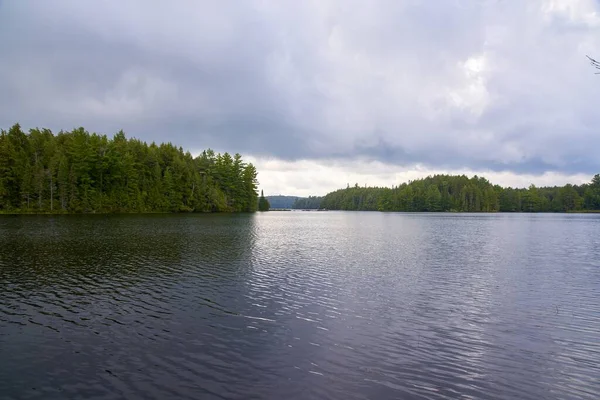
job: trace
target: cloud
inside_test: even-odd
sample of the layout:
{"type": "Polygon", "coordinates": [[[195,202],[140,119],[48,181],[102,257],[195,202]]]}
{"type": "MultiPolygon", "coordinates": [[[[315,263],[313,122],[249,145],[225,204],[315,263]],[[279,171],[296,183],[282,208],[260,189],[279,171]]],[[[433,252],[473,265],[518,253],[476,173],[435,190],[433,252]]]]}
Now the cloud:
{"type": "Polygon", "coordinates": [[[540,174],[516,174],[508,171],[496,172],[488,170],[452,169],[431,168],[420,164],[413,165],[410,169],[401,169],[396,166],[377,161],[370,161],[366,159],[326,161],[318,160],[307,160],[287,161],[270,158],[249,158],[255,164],[260,172],[259,178],[260,186],[264,191],[265,195],[290,194],[301,196],[318,195],[324,195],[336,189],[344,188],[349,185],[390,187],[421,178],[436,174],[475,175],[486,177],[490,182],[506,187],[525,188],[534,183],[537,187],[560,185],[589,183],[590,176],[586,174],[570,174],[551,172],[547,172],[540,174]]]}
{"type": "Polygon", "coordinates": [[[529,176],[575,176],[600,172],[597,96],[600,81],[586,61],[585,54],[600,56],[600,4],[593,0],[504,0],[424,2],[411,0],[327,1],[280,2],[260,0],[237,3],[180,0],[168,4],[158,1],[106,1],[99,4],[74,0],[0,2],[0,125],[6,127],[18,121],[25,127],[46,126],[57,129],[80,126],[107,134],[123,128],[129,135],[150,141],[170,141],[194,151],[209,147],[264,159],[271,156],[283,164],[306,159],[325,166],[334,161],[347,166],[359,159],[371,168],[377,162],[399,171],[438,170],[488,171],[529,176]]]}

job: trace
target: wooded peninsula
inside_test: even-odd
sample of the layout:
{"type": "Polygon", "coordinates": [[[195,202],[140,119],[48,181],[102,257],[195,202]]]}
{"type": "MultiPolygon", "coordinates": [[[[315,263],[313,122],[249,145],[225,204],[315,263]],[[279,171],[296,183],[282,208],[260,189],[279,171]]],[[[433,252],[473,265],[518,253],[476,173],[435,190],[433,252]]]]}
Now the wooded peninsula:
{"type": "MultiPolygon", "coordinates": [[[[0,213],[66,213],[171,212],[254,212],[258,208],[257,171],[251,163],[245,163],[240,155],[217,154],[209,148],[196,157],[170,143],[148,144],[137,139],[128,139],[121,130],[112,139],[80,128],[68,132],[62,131],[55,135],[48,129],[32,129],[26,133],[15,123],[8,131],[0,130],[0,213]]],[[[332,192],[322,197],[296,198],[292,208],[313,209],[379,211],[532,212],[600,212],[600,174],[596,174],[588,184],[554,187],[504,188],[478,176],[435,175],[389,188],[352,186],[332,192]]]]}
{"type": "Polygon", "coordinates": [[[32,129],[25,134],[18,123],[6,131],[0,130],[0,213],[90,213],[143,212],[251,212],[256,211],[258,204],[256,169],[251,163],[245,163],[239,154],[217,154],[209,148],[196,157],[170,143],[148,144],[136,139],[128,139],[121,130],[111,140],[107,136],[87,132],[82,127],[68,132],[62,131],[55,135],[48,129],[32,129]]]}
{"type": "Polygon", "coordinates": [[[412,181],[392,188],[351,186],[329,193],[322,198],[318,207],[333,210],[398,211],[412,211],[431,212],[444,211],[469,212],[600,212],[600,174],[596,174],[590,183],[581,185],[568,184],[562,187],[538,187],[531,185],[526,189],[505,188],[491,184],[486,178],[474,176],[470,179],[466,176],[438,175],[412,181]]]}

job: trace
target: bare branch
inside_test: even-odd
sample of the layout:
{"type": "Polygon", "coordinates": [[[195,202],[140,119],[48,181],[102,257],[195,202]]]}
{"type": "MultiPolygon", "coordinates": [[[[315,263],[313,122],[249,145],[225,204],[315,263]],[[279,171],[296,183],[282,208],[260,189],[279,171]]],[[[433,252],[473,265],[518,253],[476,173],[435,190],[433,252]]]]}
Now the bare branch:
{"type": "MultiPolygon", "coordinates": [[[[600,70],[600,61],[598,61],[591,57],[586,55],[586,56],[589,60],[591,65],[596,69],[600,70]]],[[[600,72],[598,73],[595,74],[600,74],[600,72]]]]}

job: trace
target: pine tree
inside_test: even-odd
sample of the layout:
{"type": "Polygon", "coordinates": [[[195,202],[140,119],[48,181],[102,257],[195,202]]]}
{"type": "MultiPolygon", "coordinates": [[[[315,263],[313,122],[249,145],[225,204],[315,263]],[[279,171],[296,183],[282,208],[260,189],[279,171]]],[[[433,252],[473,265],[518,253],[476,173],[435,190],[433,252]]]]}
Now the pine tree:
{"type": "Polygon", "coordinates": [[[258,202],[256,172],[254,165],[244,163],[240,155],[216,154],[210,149],[195,158],[188,152],[169,143],[157,145],[153,143],[149,145],[136,139],[127,139],[124,132],[119,131],[112,139],[77,128],[70,132],[62,131],[55,135],[48,129],[33,129],[26,133],[22,131],[20,125],[16,124],[7,131],[0,131],[0,212],[46,212],[63,213],[96,212],[191,212],[256,211],[258,202]]]}
{"type": "Polygon", "coordinates": [[[261,191],[261,195],[259,199],[258,206],[258,210],[261,211],[269,211],[270,207],[269,201],[264,197],[264,194],[262,190],[261,191]]]}
{"type": "Polygon", "coordinates": [[[579,185],[567,185],[563,187],[546,187],[540,188],[533,185],[526,189],[503,188],[492,184],[484,178],[475,176],[471,178],[464,176],[436,175],[402,184],[391,188],[348,186],[330,193],[320,199],[320,206],[332,210],[431,211],[496,212],[558,212],[600,210],[600,174],[596,174],[589,184],[579,185]]]}

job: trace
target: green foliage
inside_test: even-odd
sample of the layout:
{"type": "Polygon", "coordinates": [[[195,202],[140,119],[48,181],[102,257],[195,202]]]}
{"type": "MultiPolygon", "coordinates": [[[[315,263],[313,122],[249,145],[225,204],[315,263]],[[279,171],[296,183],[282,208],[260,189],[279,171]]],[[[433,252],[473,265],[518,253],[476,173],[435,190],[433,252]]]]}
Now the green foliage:
{"type": "Polygon", "coordinates": [[[320,209],[321,205],[322,197],[314,196],[310,196],[307,198],[300,198],[296,199],[291,208],[296,209],[311,209],[309,210],[316,209],[320,209]]]}
{"type": "Polygon", "coordinates": [[[257,173],[254,165],[244,163],[240,155],[216,154],[211,150],[206,150],[196,158],[171,144],[147,144],[136,139],[128,139],[121,130],[111,140],[104,135],[91,134],[81,128],[55,135],[48,129],[33,129],[25,134],[17,123],[7,131],[0,131],[0,212],[21,213],[100,213],[123,212],[254,212],[257,207],[257,173]]]}
{"type": "Polygon", "coordinates": [[[258,211],[269,211],[270,207],[270,204],[267,198],[265,198],[265,197],[262,191],[261,190],[261,195],[258,201],[258,211]]]}
{"type": "Polygon", "coordinates": [[[600,210],[600,174],[594,176],[591,183],[578,186],[569,184],[563,187],[547,187],[539,188],[533,185],[526,189],[503,188],[492,184],[484,178],[475,176],[471,178],[465,176],[435,175],[390,188],[380,187],[349,187],[332,192],[323,197],[319,207],[335,210],[400,211],[445,211],[470,212],[560,212],[600,210]]]}

